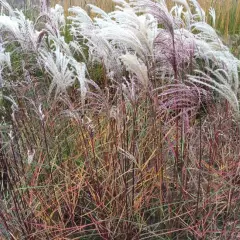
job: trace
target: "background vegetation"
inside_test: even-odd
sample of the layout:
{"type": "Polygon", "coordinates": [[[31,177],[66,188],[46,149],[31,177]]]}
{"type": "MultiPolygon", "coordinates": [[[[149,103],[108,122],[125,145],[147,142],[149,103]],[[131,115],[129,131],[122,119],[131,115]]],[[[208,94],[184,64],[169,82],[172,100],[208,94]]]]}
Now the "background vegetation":
{"type": "MultiPolygon", "coordinates": [[[[211,6],[212,7],[216,10],[217,20],[217,27],[220,31],[226,35],[230,35],[239,33],[240,29],[240,18],[239,14],[240,10],[240,1],[238,0],[200,0],[198,1],[202,8],[203,8],[207,13],[211,6]]],[[[88,3],[94,4],[98,6],[108,12],[112,11],[114,9],[114,5],[112,1],[110,0],[69,0],[65,1],[57,0],[52,0],[51,3],[53,7],[56,3],[62,4],[66,12],[70,6],[78,6],[85,7],[88,3]]],[[[170,4],[171,4],[171,0],[167,0],[166,2],[170,4]]]]}
{"type": "MultiPolygon", "coordinates": [[[[199,3],[204,10],[208,13],[208,11],[212,6],[216,11],[217,20],[216,23],[217,23],[216,27],[221,33],[225,35],[226,40],[228,40],[228,37],[235,34],[239,34],[240,30],[240,18],[239,14],[240,10],[240,0],[198,0],[199,3]]],[[[85,8],[87,4],[94,4],[103,9],[107,12],[114,10],[115,4],[110,0],[51,0],[51,6],[55,6],[55,4],[61,4],[64,8],[66,14],[69,7],[74,6],[80,6],[85,8]]],[[[29,1],[25,0],[15,1],[17,0],[9,0],[8,2],[14,6],[29,8],[39,5],[40,0],[29,1]]],[[[171,5],[171,0],[167,0],[166,2],[171,5]]]]}

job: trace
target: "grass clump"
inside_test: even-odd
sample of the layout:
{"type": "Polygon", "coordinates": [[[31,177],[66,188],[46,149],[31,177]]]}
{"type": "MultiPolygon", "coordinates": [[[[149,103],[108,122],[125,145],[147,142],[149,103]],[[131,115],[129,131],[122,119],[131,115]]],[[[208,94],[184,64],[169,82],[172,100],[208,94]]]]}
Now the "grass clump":
{"type": "Polygon", "coordinates": [[[5,111],[1,120],[1,166],[0,230],[3,238],[10,239],[190,239],[235,239],[239,237],[239,168],[238,164],[239,152],[239,60],[233,56],[212,27],[207,23],[200,5],[192,0],[169,8],[164,1],[156,2],[150,0],[132,1],[117,1],[116,10],[108,13],[93,5],[89,6],[95,18],[80,7],[71,7],[66,21],[63,8],[58,5],[51,9],[45,9],[35,22],[25,17],[21,11],[13,10],[4,0],[0,0],[5,9],[0,15],[1,46],[0,59],[3,100],[2,107],[5,111]]]}

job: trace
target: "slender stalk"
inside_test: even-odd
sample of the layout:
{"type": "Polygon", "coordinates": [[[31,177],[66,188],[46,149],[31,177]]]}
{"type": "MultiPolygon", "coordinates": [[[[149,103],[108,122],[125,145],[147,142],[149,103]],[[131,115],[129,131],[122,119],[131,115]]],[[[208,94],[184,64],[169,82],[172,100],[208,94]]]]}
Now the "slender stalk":
{"type": "Polygon", "coordinates": [[[202,117],[200,115],[200,128],[199,145],[199,166],[198,183],[197,198],[197,202],[195,216],[195,225],[197,222],[199,210],[200,190],[201,192],[201,182],[202,166],[202,117]]]}

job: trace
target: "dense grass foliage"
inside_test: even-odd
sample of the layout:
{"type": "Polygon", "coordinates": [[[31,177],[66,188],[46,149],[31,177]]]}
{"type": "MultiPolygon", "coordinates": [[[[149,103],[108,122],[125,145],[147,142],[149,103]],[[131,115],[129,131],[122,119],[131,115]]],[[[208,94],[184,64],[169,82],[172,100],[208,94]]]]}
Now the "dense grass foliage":
{"type": "Polygon", "coordinates": [[[102,9],[90,4],[87,11],[79,7],[68,8],[69,15],[65,18],[63,6],[57,5],[51,9],[44,5],[38,17],[33,19],[19,10],[15,10],[4,0],[0,0],[3,10],[0,16],[0,77],[1,89],[0,182],[0,236],[4,239],[124,239],[128,240],[207,239],[238,239],[240,225],[239,206],[239,168],[240,144],[239,121],[239,72],[240,62],[223,42],[213,26],[218,24],[215,11],[210,9],[211,25],[199,3],[195,0],[173,2],[169,5],[162,0],[157,2],[150,0],[115,1],[116,9],[107,13],[102,9]]]}

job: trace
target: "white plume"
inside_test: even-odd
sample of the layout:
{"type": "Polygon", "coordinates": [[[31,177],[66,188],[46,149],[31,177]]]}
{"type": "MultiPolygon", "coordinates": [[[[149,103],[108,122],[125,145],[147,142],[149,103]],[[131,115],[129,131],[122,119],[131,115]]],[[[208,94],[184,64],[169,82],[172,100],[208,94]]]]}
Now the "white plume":
{"type": "Polygon", "coordinates": [[[138,59],[136,55],[128,54],[121,56],[120,58],[124,64],[126,68],[126,70],[135,75],[137,79],[145,88],[148,86],[149,82],[148,75],[148,71],[146,65],[139,59],[138,59]]]}

